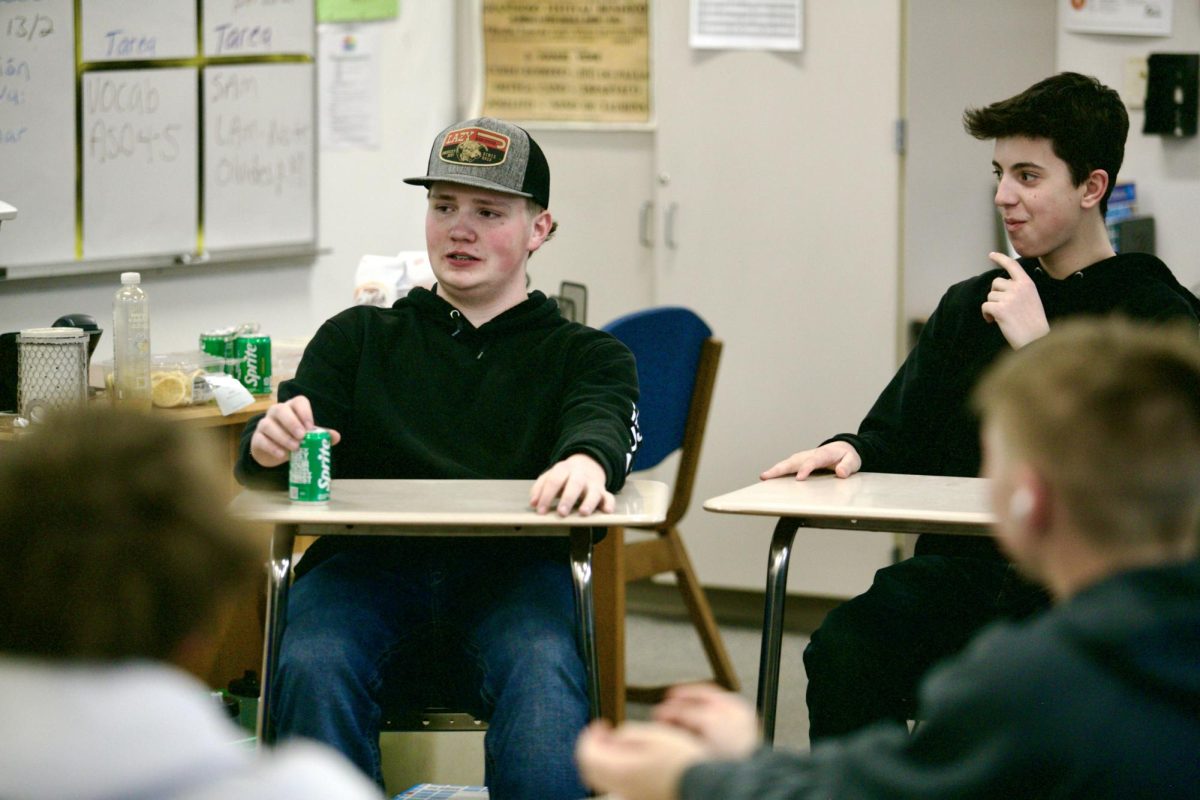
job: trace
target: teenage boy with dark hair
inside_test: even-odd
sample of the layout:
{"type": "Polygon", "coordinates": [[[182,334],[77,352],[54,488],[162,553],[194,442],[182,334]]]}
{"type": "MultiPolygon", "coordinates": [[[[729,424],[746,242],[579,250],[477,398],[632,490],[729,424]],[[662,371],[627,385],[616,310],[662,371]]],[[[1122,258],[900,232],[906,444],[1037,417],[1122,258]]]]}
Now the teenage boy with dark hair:
{"type": "MultiPolygon", "coordinates": [[[[960,476],[979,474],[978,423],[966,400],[981,374],[998,356],[1045,335],[1057,321],[1070,316],[1118,311],[1143,320],[1197,319],[1200,303],[1156,257],[1136,253],[1114,254],[1102,216],[1122,160],[1129,119],[1117,92],[1084,75],[1064,73],[1045,79],[1016,96],[963,114],[966,131],[980,139],[994,139],[995,202],[1019,261],[997,252],[988,255],[998,268],[950,287],[927,322],[915,347],[854,434],[839,434],[815,449],[799,452],[763,472],[763,480],[795,473],[799,481],[818,469],[831,469],[842,479],[858,471],[960,476]]],[[[913,717],[916,686],[926,670],[940,659],[958,651],[983,624],[1000,617],[1019,618],[1045,606],[1045,592],[1020,578],[987,539],[922,535],[914,557],[879,571],[869,591],[831,611],[805,650],[811,740],[843,734],[879,720],[904,721],[913,717]]]]}
{"type": "Polygon", "coordinates": [[[308,743],[291,743],[274,751],[253,751],[233,744],[245,734],[228,720],[197,677],[210,672],[225,621],[237,612],[236,604],[261,576],[263,547],[219,506],[228,479],[213,466],[215,453],[178,423],[142,414],[92,408],[61,411],[0,453],[0,798],[187,798],[191,800],[339,798],[378,798],[375,787],[334,751],[308,743]]]}
{"type": "MultiPolygon", "coordinates": [[[[319,426],[332,430],[334,478],[530,479],[532,506],[542,513],[609,511],[628,471],[637,440],[635,363],[629,350],[612,336],[562,319],[555,303],[540,292],[526,293],[526,262],[554,230],[549,204],[550,172],[543,152],[524,129],[486,116],[452,125],[434,140],[425,175],[405,181],[427,188],[426,245],[437,283],[432,292],[418,287],[390,308],[355,306],[326,321],[306,349],[294,380],[280,384],[279,403],[248,425],[237,470],[244,480],[285,487],[288,456],[308,428],[319,426]]],[[[305,736],[332,744],[381,783],[378,731],[383,701],[396,694],[406,707],[430,699],[420,691],[431,676],[470,711],[487,718],[485,779],[493,798],[578,798],[584,793],[571,757],[572,743],[589,718],[585,668],[576,643],[573,593],[565,538],[324,538],[317,541],[300,561],[290,598],[278,669],[277,730],[281,736],[305,736]]]]}
{"type": "Polygon", "coordinates": [[[818,744],[808,756],[756,748],[757,729],[753,711],[740,697],[706,686],[679,687],[654,713],[659,724],[628,724],[615,731],[598,723],[583,734],[576,750],[587,782],[629,800],[687,799],[918,798],[922,800],[1040,798],[1107,800],[1194,798],[1200,782],[1200,489],[1200,348],[1194,326],[1180,323],[1174,330],[1115,321],[1074,320],[998,364],[974,393],[984,419],[985,475],[990,478],[995,537],[1024,574],[1048,587],[1056,605],[1039,616],[1019,622],[998,622],[960,654],[935,668],[921,685],[919,728],[912,734],[886,724],[818,744]]]}

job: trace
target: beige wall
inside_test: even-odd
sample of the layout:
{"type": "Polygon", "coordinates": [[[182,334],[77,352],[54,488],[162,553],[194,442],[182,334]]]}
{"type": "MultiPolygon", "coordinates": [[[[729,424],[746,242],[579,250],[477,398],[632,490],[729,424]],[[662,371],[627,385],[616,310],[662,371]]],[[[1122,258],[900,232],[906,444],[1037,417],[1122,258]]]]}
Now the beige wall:
{"type": "Polygon", "coordinates": [[[965,107],[983,105],[1014,94],[1055,71],[1055,4],[1043,0],[1007,0],[1003,3],[964,2],[960,0],[912,0],[907,3],[905,104],[908,129],[904,185],[904,259],[902,320],[928,317],[948,286],[992,267],[986,254],[996,248],[996,212],[992,202],[995,185],[991,171],[992,143],[975,140],[963,131],[960,118],[965,107]]]}
{"type": "MultiPolygon", "coordinates": [[[[1183,284],[1194,287],[1200,280],[1200,229],[1195,225],[1200,208],[1200,137],[1177,139],[1141,133],[1145,115],[1139,110],[1130,110],[1131,127],[1120,179],[1137,183],[1139,211],[1155,216],[1158,254],[1172,269],[1183,284]]],[[[1163,38],[1098,35],[1057,31],[1057,65],[1060,70],[1071,70],[1093,75],[1103,82],[1121,91],[1124,84],[1126,60],[1131,57],[1144,57],[1150,53],[1200,53],[1200,2],[1174,2],[1173,35],[1163,38]]]]}

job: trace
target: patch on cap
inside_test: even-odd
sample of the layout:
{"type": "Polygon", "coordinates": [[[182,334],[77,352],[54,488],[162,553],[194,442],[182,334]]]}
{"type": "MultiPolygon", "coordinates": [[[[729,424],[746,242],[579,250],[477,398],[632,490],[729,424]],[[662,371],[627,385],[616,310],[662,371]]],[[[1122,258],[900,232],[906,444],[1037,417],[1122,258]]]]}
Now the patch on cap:
{"type": "Polygon", "coordinates": [[[443,139],[439,154],[440,160],[447,163],[474,166],[497,166],[503,164],[506,158],[510,143],[510,137],[478,127],[470,127],[449,131],[443,139]]]}

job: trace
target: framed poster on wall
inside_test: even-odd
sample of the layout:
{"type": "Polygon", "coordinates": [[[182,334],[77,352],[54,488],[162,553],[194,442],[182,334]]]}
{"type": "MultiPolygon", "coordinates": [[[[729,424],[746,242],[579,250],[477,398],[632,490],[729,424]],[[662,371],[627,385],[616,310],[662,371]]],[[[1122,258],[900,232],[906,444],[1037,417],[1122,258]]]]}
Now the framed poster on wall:
{"type": "Polygon", "coordinates": [[[649,3],[614,0],[567,0],[550,4],[533,4],[511,0],[481,0],[474,9],[477,15],[479,78],[473,109],[481,114],[522,121],[579,124],[591,127],[646,125],[651,122],[649,3]]]}

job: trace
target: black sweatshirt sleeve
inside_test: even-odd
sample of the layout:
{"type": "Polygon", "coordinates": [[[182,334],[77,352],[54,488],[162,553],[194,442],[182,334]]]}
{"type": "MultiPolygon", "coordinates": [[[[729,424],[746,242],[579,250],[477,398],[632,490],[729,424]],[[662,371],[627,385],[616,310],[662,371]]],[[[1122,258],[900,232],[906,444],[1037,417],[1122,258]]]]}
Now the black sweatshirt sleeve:
{"type": "MultiPolygon", "coordinates": [[[[305,349],[295,377],[280,384],[277,394],[280,403],[297,396],[306,396],[312,406],[315,424],[319,427],[330,428],[342,432],[349,419],[355,383],[355,368],[358,362],[353,317],[344,314],[325,322],[305,349]]],[[[250,452],[251,440],[263,414],[249,420],[242,434],[239,457],[235,467],[235,476],[241,484],[258,488],[282,488],[287,486],[288,467],[286,463],[273,468],[264,468],[255,461],[250,452]]]]}
{"type": "Polygon", "coordinates": [[[595,335],[574,360],[561,407],[560,432],[547,467],[575,453],[584,453],[595,459],[604,467],[607,477],[606,488],[613,492],[621,490],[630,469],[633,453],[640,438],[637,423],[638,388],[635,362],[632,354],[624,344],[608,334],[595,335]]]}
{"type": "MultiPolygon", "coordinates": [[[[1026,689],[1011,661],[1001,668],[979,661],[973,664],[959,662],[942,670],[934,706],[913,735],[897,725],[878,725],[846,737],[821,743],[807,755],[763,748],[746,761],[700,763],[684,773],[679,792],[681,800],[719,797],[731,800],[827,800],[832,797],[858,800],[988,800],[1042,796],[1055,781],[1066,781],[1054,756],[1043,758],[1056,749],[1052,735],[1042,733],[1053,718],[1037,688],[1026,689]]],[[[1002,660],[992,652],[990,662],[1002,660]]]]}
{"type": "Polygon", "coordinates": [[[841,433],[827,441],[844,441],[852,445],[861,456],[863,472],[927,473],[938,460],[938,455],[933,449],[937,440],[930,433],[961,412],[961,398],[951,397],[946,378],[952,355],[952,323],[945,318],[955,316],[951,294],[947,293],[924,327],[917,343],[861,423],[857,434],[841,433]]]}

